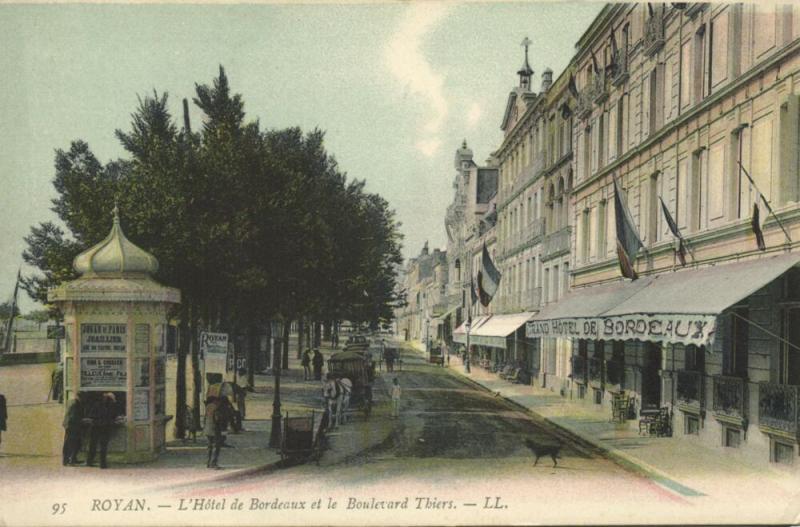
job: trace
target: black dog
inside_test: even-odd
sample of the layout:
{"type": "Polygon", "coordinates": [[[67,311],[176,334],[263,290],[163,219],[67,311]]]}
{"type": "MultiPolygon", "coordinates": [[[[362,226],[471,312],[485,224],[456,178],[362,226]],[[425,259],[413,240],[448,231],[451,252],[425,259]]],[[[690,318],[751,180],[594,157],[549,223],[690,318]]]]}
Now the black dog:
{"type": "Polygon", "coordinates": [[[536,459],[535,458],[534,467],[538,462],[539,458],[545,456],[550,456],[554,463],[554,467],[557,466],[557,460],[561,448],[561,444],[553,445],[538,445],[529,439],[525,439],[525,444],[532,452],[536,459]]]}

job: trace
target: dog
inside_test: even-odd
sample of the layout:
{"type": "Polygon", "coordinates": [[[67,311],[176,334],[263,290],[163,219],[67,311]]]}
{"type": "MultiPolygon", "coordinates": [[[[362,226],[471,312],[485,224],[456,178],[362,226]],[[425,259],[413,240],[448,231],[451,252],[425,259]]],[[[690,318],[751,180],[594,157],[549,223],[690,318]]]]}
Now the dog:
{"type": "Polygon", "coordinates": [[[536,466],[540,458],[544,456],[550,456],[553,461],[555,468],[557,465],[557,460],[562,444],[552,445],[541,445],[537,444],[530,439],[525,439],[525,444],[531,451],[535,457],[534,467],[536,466]]]}

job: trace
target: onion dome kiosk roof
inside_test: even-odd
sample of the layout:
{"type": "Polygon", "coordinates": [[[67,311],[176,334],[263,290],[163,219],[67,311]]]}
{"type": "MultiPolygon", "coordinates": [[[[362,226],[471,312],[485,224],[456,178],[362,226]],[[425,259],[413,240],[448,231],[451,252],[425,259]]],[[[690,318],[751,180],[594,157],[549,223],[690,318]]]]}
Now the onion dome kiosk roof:
{"type": "Polygon", "coordinates": [[[77,256],[72,264],[79,277],[49,290],[48,300],[59,307],[64,315],[65,337],[61,344],[64,378],[65,400],[70,401],[79,394],[86,409],[103,400],[103,394],[110,392],[117,419],[109,449],[109,459],[113,462],[142,462],[155,459],[164,448],[167,424],[172,417],[166,414],[166,378],[165,374],[169,310],[180,301],[180,290],[160,285],[150,276],[159,270],[156,258],[127,239],[120,226],[118,209],[115,205],[111,231],[105,239],[77,256]]]}

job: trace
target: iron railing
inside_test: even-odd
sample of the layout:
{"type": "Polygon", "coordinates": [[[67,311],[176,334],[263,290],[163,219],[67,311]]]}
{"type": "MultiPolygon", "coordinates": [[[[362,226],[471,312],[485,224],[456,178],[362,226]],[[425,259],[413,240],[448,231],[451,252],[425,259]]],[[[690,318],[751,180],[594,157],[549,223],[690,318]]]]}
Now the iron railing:
{"type": "Polygon", "coordinates": [[[743,378],[718,375],[713,377],[713,411],[718,414],[735,417],[743,419],[747,418],[747,381],[743,378]]]}
{"type": "Polygon", "coordinates": [[[800,387],[796,385],[789,385],[765,382],[760,382],[759,387],[759,426],[764,426],[787,433],[796,437],[798,433],[798,412],[800,387]]]}

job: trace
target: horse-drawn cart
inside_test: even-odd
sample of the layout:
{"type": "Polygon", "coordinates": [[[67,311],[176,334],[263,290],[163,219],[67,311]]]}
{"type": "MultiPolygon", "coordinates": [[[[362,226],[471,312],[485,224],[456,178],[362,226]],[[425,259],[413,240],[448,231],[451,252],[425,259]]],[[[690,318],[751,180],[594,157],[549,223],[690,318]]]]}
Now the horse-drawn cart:
{"type": "Polygon", "coordinates": [[[358,407],[364,411],[366,417],[370,416],[372,404],[372,386],[374,379],[375,366],[363,351],[345,351],[332,355],[328,362],[328,372],[335,379],[348,378],[352,384],[352,392],[350,396],[350,404],[358,407]]]}
{"type": "Polygon", "coordinates": [[[324,442],[325,426],[323,422],[323,414],[312,411],[310,416],[289,417],[288,411],[283,420],[283,429],[280,452],[282,461],[287,460],[313,459],[318,464],[321,456],[324,442]]]}

